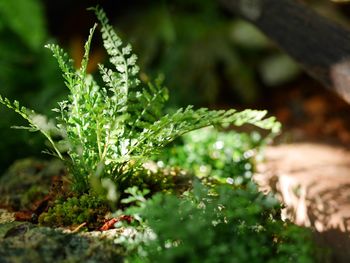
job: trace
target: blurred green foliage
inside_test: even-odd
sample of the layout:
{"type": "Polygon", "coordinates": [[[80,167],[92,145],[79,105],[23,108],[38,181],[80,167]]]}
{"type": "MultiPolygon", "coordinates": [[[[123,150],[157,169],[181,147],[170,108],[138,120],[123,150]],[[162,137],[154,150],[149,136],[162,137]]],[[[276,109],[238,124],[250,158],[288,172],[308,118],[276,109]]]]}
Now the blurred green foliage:
{"type": "MultiPolygon", "coordinates": [[[[10,98],[20,98],[25,105],[32,106],[42,112],[54,105],[53,101],[59,97],[64,93],[59,73],[50,55],[43,47],[48,38],[43,7],[41,1],[37,0],[13,0],[9,1],[0,1],[0,89],[2,94],[10,98]]],[[[1,157],[0,162],[0,171],[2,171],[15,159],[21,157],[41,153],[38,146],[42,143],[41,139],[35,136],[22,133],[8,129],[9,125],[20,124],[16,115],[8,110],[1,108],[0,112],[2,117],[0,120],[0,136],[2,139],[0,146],[1,157]]]]}
{"type": "Polygon", "coordinates": [[[277,51],[273,45],[256,29],[251,25],[243,21],[226,16],[218,1],[205,1],[195,0],[189,1],[178,0],[174,1],[155,1],[142,8],[134,8],[129,15],[118,19],[118,26],[129,38],[140,58],[141,68],[151,75],[162,73],[167,76],[165,82],[173,94],[173,103],[183,105],[189,104],[202,105],[211,105],[255,102],[261,95],[259,77],[265,84],[275,86],[290,80],[296,76],[299,70],[295,63],[288,57],[277,51]],[[279,58],[278,67],[270,68],[271,56],[279,58]]]}
{"type": "Polygon", "coordinates": [[[3,27],[7,27],[19,37],[26,46],[33,50],[37,50],[41,48],[41,45],[47,36],[43,11],[43,7],[41,5],[39,0],[15,0],[11,1],[0,1],[1,25],[3,27]]]}
{"type": "Polygon", "coordinates": [[[255,168],[255,161],[257,153],[264,144],[264,140],[258,132],[246,133],[240,133],[233,131],[219,131],[212,128],[207,128],[192,132],[183,136],[181,141],[171,147],[169,147],[159,156],[158,165],[174,167],[180,167],[194,174],[199,178],[213,180],[222,183],[228,183],[236,185],[244,185],[250,182],[255,168]]]}

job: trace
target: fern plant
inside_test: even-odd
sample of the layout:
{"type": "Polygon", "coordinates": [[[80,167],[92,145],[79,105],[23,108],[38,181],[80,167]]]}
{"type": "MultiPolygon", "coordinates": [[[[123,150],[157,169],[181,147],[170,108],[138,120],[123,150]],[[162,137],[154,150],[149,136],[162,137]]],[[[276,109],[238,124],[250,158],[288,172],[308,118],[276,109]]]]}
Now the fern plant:
{"type": "Polygon", "coordinates": [[[166,145],[185,133],[207,126],[238,125],[249,123],[265,129],[269,129],[274,133],[279,131],[279,123],[273,118],[265,118],[266,111],[247,110],[240,112],[233,110],[210,110],[203,108],[195,110],[192,106],[182,108],[171,114],[162,115],[164,105],[168,98],[168,93],[159,81],[145,84],[140,82],[138,76],[139,69],[136,64],[137,58],[133,53],[130,45],[124,45],[109,23],[103,10],[97,7],[93,8],[100,23],[103,42],[110,59],[113,70],[101,64],[99,68],[104,84],[100,87],[91,75],[87,74],[87,68],[91,41],[96,25],[90,30],[90,34],[85,46],[85,52],[79,69],[73,68],[73,62],[69,57],[59,46],[52,44],[45,46],[51,50],[63,73],[63,77],[70,93],[67,99],[58,103],[59,107],[53,110],[58,113],[55,122],[22,106],[16,101],[12,102],[0,96],[0,102],[18,113],[29,123],[29,127],[20,127],[35,131],[40,131],[47,139],[52,146],[49,152],[57,157],[70,163],[73,180],[73,187],[80,192],[85,192],[89,189],[91,180],[99,181],[102,177],[107,177],[117,184],[129,177],[134,171],[142,166],[143,161],[158,153],[166,145]]]}

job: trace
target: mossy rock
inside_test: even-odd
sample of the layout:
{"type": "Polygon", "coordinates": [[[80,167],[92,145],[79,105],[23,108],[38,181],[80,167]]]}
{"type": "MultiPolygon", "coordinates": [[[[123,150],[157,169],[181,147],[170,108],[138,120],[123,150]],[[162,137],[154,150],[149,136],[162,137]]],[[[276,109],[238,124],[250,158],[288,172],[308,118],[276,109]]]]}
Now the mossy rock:
{"type": "Polygon", "coordinates": [[[15,223],[15,227],[9,228],[11,226],[7,223],[5,224],[0,224],[0,232],[3,233],[1,229],[5,229],[6,233],[0,237],[0,262],[5,263],[19,263],[36,262],[49,263],[53,262],[62,263],[76,263],[80,262],[93,263],[100,263],[123,262],[123,249],[114,244],[112,240],[96,238],[92,238],[78,234],[66,233],[59,229],[53,229],[45,227],[37,227],[29,223],[19,224],[15,223]]]}
{"type": "Polygon", "coordinates": [[[28,158],[16,161],[7,171],[7,172],[0,177],[0,201],[1,207],[13,210],[26,210],[31,209],[31,205],[36,201],[39,200],[48,194],[53,176],[62,176],[65,172],[65,168],[62,162],[58,160],[49,161],[45,161],[28,158]]]}

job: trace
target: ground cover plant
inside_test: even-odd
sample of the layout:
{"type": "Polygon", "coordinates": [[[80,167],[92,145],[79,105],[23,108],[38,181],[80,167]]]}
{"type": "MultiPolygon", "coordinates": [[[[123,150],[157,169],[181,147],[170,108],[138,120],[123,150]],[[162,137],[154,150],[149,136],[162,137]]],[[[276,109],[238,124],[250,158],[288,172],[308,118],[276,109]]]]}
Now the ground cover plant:
{"type": "MultiPolygon", "coordinates": [[[[56,200],[49,199],[49,208],[39,216],[39,223],[54,226],[67,226],[82,223],[90,229],[96,229],[104,214],[113,212],[114,223],[104,229],[125,224],[122,229],[127,230],[113,236],[127,262],[239,262],[312,262],[313,247],[308,232],[280,220],[280,206],[274,198],[260,193],[251,179],[252,163],[246,147],[238,143],[232,152],[228,146],[227,152],[216,152],[211,158],[198,152],[198,159],[184,161],[178,156],[171,160],[171,148],[165,151],[163,157],[158,157],[165,147],[187,133],[209,126],[221,128],[251,124],[276,134],[281,126],[273,117],[266,118],[266,111],[246,110],[239,112],[235,110],[224,110],[194,109],[191,105],[173,112],[163,113],[168,93],[159,80],[143,84],[138,77],[137,57],[133,54],[130,45],[124,45],[108,22],[106,15],[100,8],[93,8],[100,23],[103,42],[110,59],[108,66],[99,65],[102,81],[97,81],[86,72],[92,38],[96,25],[91,29],[80,68],[76,70],[68,56],[59,46],[51,44],[47,46],[56,58],[70,93],[67,99],[58,103],[57,118],[53,120],[0,96],[0,102],[18,113],[29,123],[29,127],[16,127],[42,132],[51,146],[46,152],[64,161],[68,167],[69,192],[58,195],[56,200]],[[180,191],[163,191],[177,185],[168,178],[183,175],[182,169],[189,173],[185,178],[186,187],[180,191]],[[211,166],[211,172],[204,177],[209,178],[213,172],[213,180],[208,184],[193,166],[211,166]],[[156,191],[147,184],[139,184],[146,178],[161,182],[156,191]],[[245,179],[244,183],[231,177],[242,172],[245,179]],[[152,171],[154,162],[160,170],[152,171]],[[232,171],[226,167],[238,168],[232,171]]],[[[216,141],[222,144],[215,144],[220,151],[225,144],[230,146],[230,140],[250,141],[252,147],[259,142],[232,134],[220,135],[213,140],[210,133],[206,137],[209,145],[216,141]]],[[[190,153],[179,146],[178,153],[184,152],[185,159],[190,159],[190,153]]]]}
{"type": "Polygon", "coordinates": [[[237,189],[233,191],[232,186],[222,185],[211,188],[205,187],[200,184],[195,184],[194,189],[188,194],[187,198],[180,199],[173,195],[158,194],[144,203],[136,210],[147,222],[148,228],[138,232],[141,237],[133,239],[141,242],[136,250],[133,243],[120,237],[116,238],[116,243],[124,243],[132,249],[129,258],[130,262],[277,262],[315,262],[312,257],[315,248],[312,243],[309,232],[288,222],[283,222],[280,218],[280,204],[273,196],[260,193],[255,184],[251,183],[244,189],[237,189]]]}

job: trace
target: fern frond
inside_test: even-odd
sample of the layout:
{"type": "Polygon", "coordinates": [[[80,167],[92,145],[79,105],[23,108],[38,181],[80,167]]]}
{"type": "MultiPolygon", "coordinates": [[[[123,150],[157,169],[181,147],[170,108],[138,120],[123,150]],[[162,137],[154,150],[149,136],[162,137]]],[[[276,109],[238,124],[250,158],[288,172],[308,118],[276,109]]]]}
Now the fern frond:
{"type": "Polygon", "coordinates": [[[14,100],[12,103],[8,98],[5,97],[4,99],[0,94],[0,103],[4,105],[8,108],[11,109],[20,115],[26,120],[30,123],[29,113],[30,114],[34,114],[36,113],[32,110],[30,110],[25,107],[20,105],[18,101],[14,100]]]}
{"type": "Polygon", "coordinates": [[[267,130],[271,130],[272,134],[276,134],[280,132],[281,127],[281,123],[278,122],[275,117],[273,117],[265,118],[268,112],[265,110],[256,110],[246,109],[246,110],[239,112],[237,112],[233,117],[232,115],[231,123],[235,125],[236,126],[240,126],[247,123],[258,127],[267,130]]]}
{"type": "Polygon", "coordinates": [[[128,112],[137,117],[133,121],[129,123],[131,129],[128,136],[137,128],[143,129],[147,128],[149,124],[156,122],[161,117],[163,113],[162,111],[164,107],[165,103],[168,99],[168,91],[166,88],[162,87],[160,82],[156,81],[155,85],[149,82],[147,87],[145,87],[140,91],[135,92],[129,97],[129,101],[130,105],[128,108],[128,112]]]}
{"type": "Polygon", "coordinates": [[[240,112],[236,112],[234,109],[226,111],[222,110],[215,111],[211,111],[205,108],[194,110],[192,106],[189,106],[184,109],[180,109],[172,115],[166,115],[147,127],[139,136],[135,143],[128,153],[130,155],[134,154],[137,156],[147,156],[152,153],[157,153],[162,148],[179,137],[191,131],[210,126],[221,126],[233,124],[237,126],[244,124],[251,124],[264,129],[269,129],[275,132],[279,132],[280,124],[273,118],[264,119],[267,111],[247,110],[240,112]]]}
{"type": "Polygon", "coordinates": [[[127,98],[126,94],[117,91],[116,87],[120,87],[122,84],[123,86],[122,81],[112,70],[107,68],[103,65],[99,65],[99,68],[102,79],[105,83],[108,88],[108,89],[112,94],[109,98],[114,105],[114,113],[121,113],[126,112],[127,108],[127,98]]]}
{"type": "Polygon", "coordinates": [[[139,83],[137,76],[139,69],[136,64],[137,60],[137,56],[134,54],[132,54],[132,49],[130,43],[124,46],[120,38],[115,32],[113,28],[109,23],[109,21],[104,11],[101,8],[97,7],[93,9],[97,17],[101,24],[101,29],[104,46],[106,50],[110,57],[110,61],[115,67],[116,71],[120,74],[121,78],[122,85],[114,88],[121,89],[121,91],[125,96],[125,102],[127,99],[128,93],[130,88],[136,87],[139,83]]]}
{"type": "Polygon", "coordinates": [[[25,107],[20,105],[18,101],[14,100],[12,103],[8,98],[3,98],[0,94],[0,103],[4,105],[8,108],[11,109],[17,113],[29,123],[29,127],[15,126],[15,128],[26,129],[33,132],[40,131],[48,140],[55,151],[57,155],[60,159],[64,159],[57,147],[55,143],[50,134],[53,128],[54,130],[55,128],[53,124],[51,124],[47,123],[46,117],[38,114],[31,110],[25,107]]]}
{"type": "Polygon", "coordinates": [[[60,68],[63,73],[63,78],[64,76],[66,86],[68,87],[71,92],[74,92],[74,88],[76,83],[75,69],[73,65],[73,60],[69,57],[67,53],[57,45],[53,44],[48,44],[44,46],[49,49],[53,54],[53,55],[56,59],[60,68]]]}
{"type": "Polygon", "coordinates": [[[81,62],[81,66],[80,70],[84,77],[85,75],[86,77],[87,65],[88,67],[89,56],[91,44],[92,38],[95,30],[97,26],[97,24],[95,24],[90,30],[88,39],[85,44],[84,47],[84,54],[83,58],[81,62]]]}
{"type": "Polygon", "coordinates": [[[225,113],[220,111],[216,112],[213,111],[211,112],[206,109],[200,109],[196,111],[192,110],[192,106],[189,106],[185,109],[180,109],[171,115],[166,115],[162,117],[157,121],[149,125],[148,128],[143,130],[139,137],[140,137],[134,147],[130,150],[130,154],[135,151],[138,154],[147,154],[149,149],[154,149],[163,147],[174,140],[178,137],[190,131],[207,126],[209,126],[217,122],[216,119],[220,118],[225,113]]]}

